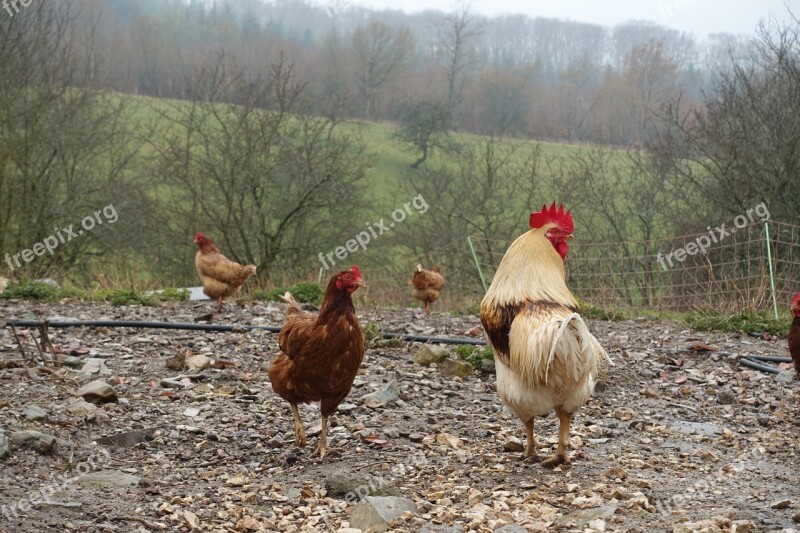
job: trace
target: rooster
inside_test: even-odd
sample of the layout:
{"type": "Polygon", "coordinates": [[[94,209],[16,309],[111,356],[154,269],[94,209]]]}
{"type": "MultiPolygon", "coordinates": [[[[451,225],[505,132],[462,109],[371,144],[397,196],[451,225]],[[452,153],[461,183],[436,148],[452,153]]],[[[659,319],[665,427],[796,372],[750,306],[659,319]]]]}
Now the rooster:
{"type": "Polygon", "coordinates": [[[203,284],[203,292],[212,299],[216,299],[218,303],[218,313],[223,311],[223,298],[227,298],[236,292],[248,277],[256,273],[256,265],[243,266],[226,258],[212,240],[198,232],[194,239],[194,243],[198,245],[199,249],[195,257],[195,266],[203,284]]]}
{"type": "Polygon", "coordinates": [[[554,410],[561,424],[556,454],[542,463],[547,467],[570,462],[567,452],[569,432],[572,417],[593,393],[595,380],[603,358],[608,356],[595,337],[591,335],[578,311],[578,304],[566,285],[564,264],[574,227],[571,215],[561,204],[557,210],[554,202],[549,209],[545,205],[540,212],[532,213],[529,221],[531,229],[512,243],[499,264],[491,285],[481,303],[481,320],[495,355],[498,393],[505,404],[524,424],[528,436],[524,459],[530,461],[537,458],[537,448],[534,433],[534,417],[554,410]]]}
{"type": "Polygon", "coordinates": [[[424,269],[421,264],[418,264],[414,272],[410,283],[413,287],[412,292],[412,296],[416,299],[424,303],[424,307],[426,314],[430,314],[430,303],[434,302],[438,297],[440,292],[444,286],[445,282],[438,266],[433,267],[433,269],[429,270],[424,269]]]}
{"type": "Polygon", "coordinates": [[[796,372],[797,377],[800,378],[800,291],[794,295],[792,302],[791,311],[794,317],[789,336],[789,348],[796,372]]]}
{"type": "Polygon", "coordinates": [[[354,265],[350,270],[343,271],[333,276],[328,284],[320,311],[316,314],[302,311],[290,293],[286,292],[282,298],[288,303],[285,322],[279,334],[280,353],[270,366],[268,373],[273,390],[290,404],[294,418],[296,446],[306,447],[306,436],[297,405],[301,403],[321,402],[322,427],[316,451],[323,458],[334,449],[327,447],[327,433],[328,419],[336,410],[338,406],[349,393],[365,352],[363,334],[356,315],[351,296],[356,289],[365,285],[358,267],[354,265]]]}

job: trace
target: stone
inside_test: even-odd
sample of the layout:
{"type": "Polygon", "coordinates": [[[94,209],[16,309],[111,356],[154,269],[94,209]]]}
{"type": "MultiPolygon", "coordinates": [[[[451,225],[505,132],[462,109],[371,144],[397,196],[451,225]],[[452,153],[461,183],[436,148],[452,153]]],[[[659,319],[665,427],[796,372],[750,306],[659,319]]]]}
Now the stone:
{"type": "Polygon", "coordinates": [[[494,530],[494,533],[527,533],[528,530],[523,527],[516,525],[506,525],[501,527],[494,530]]]}
{"type": "Polygon", "coordinates": [[[509,436],[504,445],[504,449],[509,452],[523,452],[524,448],[523,442],[518,438],[513,436],[509,436]]]}
{"type": "Polygon", "coordinates": [[[80,388],[77,392],[77,396],[79,396],[89,403],[99,404],[117,401],[117,394],[111,385],[101,380],[97,380],[89,383],[80,388]]]}
{"type": "Polygon", "coordinates": [[[126,487],[137,486],[140,481],[139,477],[119,471],[109,470],[101,470],[103,471],[91,472],[79,477],[75,482],[84,485],[98,487],[126,487]]]}
{"type": "Polygon", "coordinates": [[[350,526],[365,531],[369,530],[378,533],[386,532],[389,528],[389,522],[401,517],[407,512],[416,513],[418,508],[412,500],[400,497],[382,497],[368,496],[355,506],[350,517],[350,526]]]}
{"type": "Polygon", "coordinates": [[[46,434],[36,431],[18,431],[10,434],[11,443],[16,447],[25,447],[30,448],[39,453],[47,453],[52,451],[57,441],[55,436],[46,434]]]}
{"type": "Polygon", "coordinates": [[[367,496],[401,496],[400,491],[390,479],[377,475],[360,472],[352,472],[342,469],[336,469],[326,476],[325,487],[328,496],[342,498],[351,503],[367,496]]]}
{"type": "Polygon", "coordinates": [[[413,357],[413,362],[420,365],[425,366],[435,363],[441,362],[449,356],[449,351],[444,347],[436,345],[423,345],[413,357]]]}
{"type": "Polygon", "coordinates": [[[446,359],[439,363],[438,367],[440,374],[446,377],[453,377],[466,378],[474,372],[474,368],[471,363],[465,361],[446,359]]]}
{"type": "Polygon", "coordinates": [[[494,374],[496,373],[496,367],[494,359],[481,359],[480,370],[485,373],[494,374]]]}
{"type": "Polygon", "coordinates": [[[384,407],[391,402],[399,398],[399,388],[396,381],[390,381],[383,389],[366,395],[362,397],[362,400],[367,407],[374,408],[384,407]]]}
{"type": "Polygon", "coordinates": [[[39,406],[35,404],[31,404],[23,411],[22,416],[28,420],[33,421],[41,420],[47,417],[47,413],[39,406]]]}
{"type": "Polygon", "coordinates": [[[10,456],[11,446],[11,442],[9,437],[4,430],[0,430],[0,460],[5,460],[10,456]]]}
{"type": "Polygon", "coordinates": [[[87,358],[82,366],[81,371],[91,374],[110,375],[111,371],[107,367],[104,360],[99,358],[87,358]]]}
{"type": "Polygon", "coordinates": [[[726,389],[720,392],[717,399],[718,403],[725,405],[729,405],[735,403],[736,399],[736,395],[730,390],[726,389]]]}
{"type": "Polygon", "coordinates": [[[199,372],[206,369],[210,367],[212,361],[208,357],[202,354],[194,355],[186,360],[186,365],[190,372],[199,372]]]}
{"type": "Polygon", "coordinates": [[[774,502],[770,505],[771,509],[777,510],[784,509],[788,508],[791,504],[791,500],[787,499],[783,499],[774,502]]]}

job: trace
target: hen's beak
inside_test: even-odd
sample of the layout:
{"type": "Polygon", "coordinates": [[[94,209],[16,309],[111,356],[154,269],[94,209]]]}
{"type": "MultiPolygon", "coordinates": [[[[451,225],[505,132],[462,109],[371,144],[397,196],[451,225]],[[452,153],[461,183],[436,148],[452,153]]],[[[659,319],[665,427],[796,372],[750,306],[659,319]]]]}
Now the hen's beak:
{"type": "Polygon", "coordinates": [[[365,282],[364,282],[363,278],[359,278],[357,282],[357,287],[361,287],[365,288],[367,287],[365,282]]]}
{"type": "Polygon", "coordinates": [[[569,240],[573,240],[574,238],[573,234],[570,234],[566,236],[565,239],[569,241],[569,240]]]}

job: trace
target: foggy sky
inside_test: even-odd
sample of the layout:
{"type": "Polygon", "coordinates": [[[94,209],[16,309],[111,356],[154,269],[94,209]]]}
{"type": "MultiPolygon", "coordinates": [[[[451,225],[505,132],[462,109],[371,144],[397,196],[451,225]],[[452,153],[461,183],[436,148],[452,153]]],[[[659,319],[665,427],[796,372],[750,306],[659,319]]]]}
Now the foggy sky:
{"type": "MultiPolygon", "coordinates": [[[[534,17],[547,17],[594,23],[604,26],[611,26],[629,20],[648,20],[661,25],[692,33],[699,37],[718,32],[753,35],[759,20],[773,17],[784,21],[789,20],[787,5],[796,16],[800,16],[800,0],[603,0],[472,0],[471,5],[475,11],[488,15],[504,13],[521,13],[534,17]]],[[[358,5],[381,9],[400,9],[410,12],[419,11],[429,8],[449,11],[462,4],[447,0],[319,0],[319,4],[358,5]]]]}

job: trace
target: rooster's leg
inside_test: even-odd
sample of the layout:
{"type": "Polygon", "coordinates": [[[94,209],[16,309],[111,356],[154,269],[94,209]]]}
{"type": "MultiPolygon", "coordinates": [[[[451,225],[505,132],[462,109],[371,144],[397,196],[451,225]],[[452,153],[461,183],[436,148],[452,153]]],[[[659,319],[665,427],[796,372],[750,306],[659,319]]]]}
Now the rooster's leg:
{"type": "Polygon", "coordinates": [[[319,453],[321,459],[331,452],[336,452],[340,450],[333,448],[329,448],[327,445],[328,417],[322,416],[322,422],[321,431],[319,437],[319,441],[315,453],[319,453]]]}
{"type": "Polygon", "coordinates": [[[305,432],[298,408],[296,404],[292,403],[291,407],[294,418],[295,426],[295,444],[299,447],[305,447],[307,441],[305,432]]]}
{"type": "Polygon", "coordinates": [[[532,417],[531,419],[524,423],[526,430],[527,437],[526,448],[523,458],[523,460],[535,460],[537,456],[537,445],[534,433],[534,418],[532,417]]]}
{"type": "Polygon", "coordinates": [[[559,410],[555,410],[560,422],[560,428],[558,444],[556,454],[551,458],[542,463],[543,466],[554,467],[563,464],[567,464],[570,462],[567,453],[567,448],[572,415],[571,413],[567,413],[559,410]]]}

